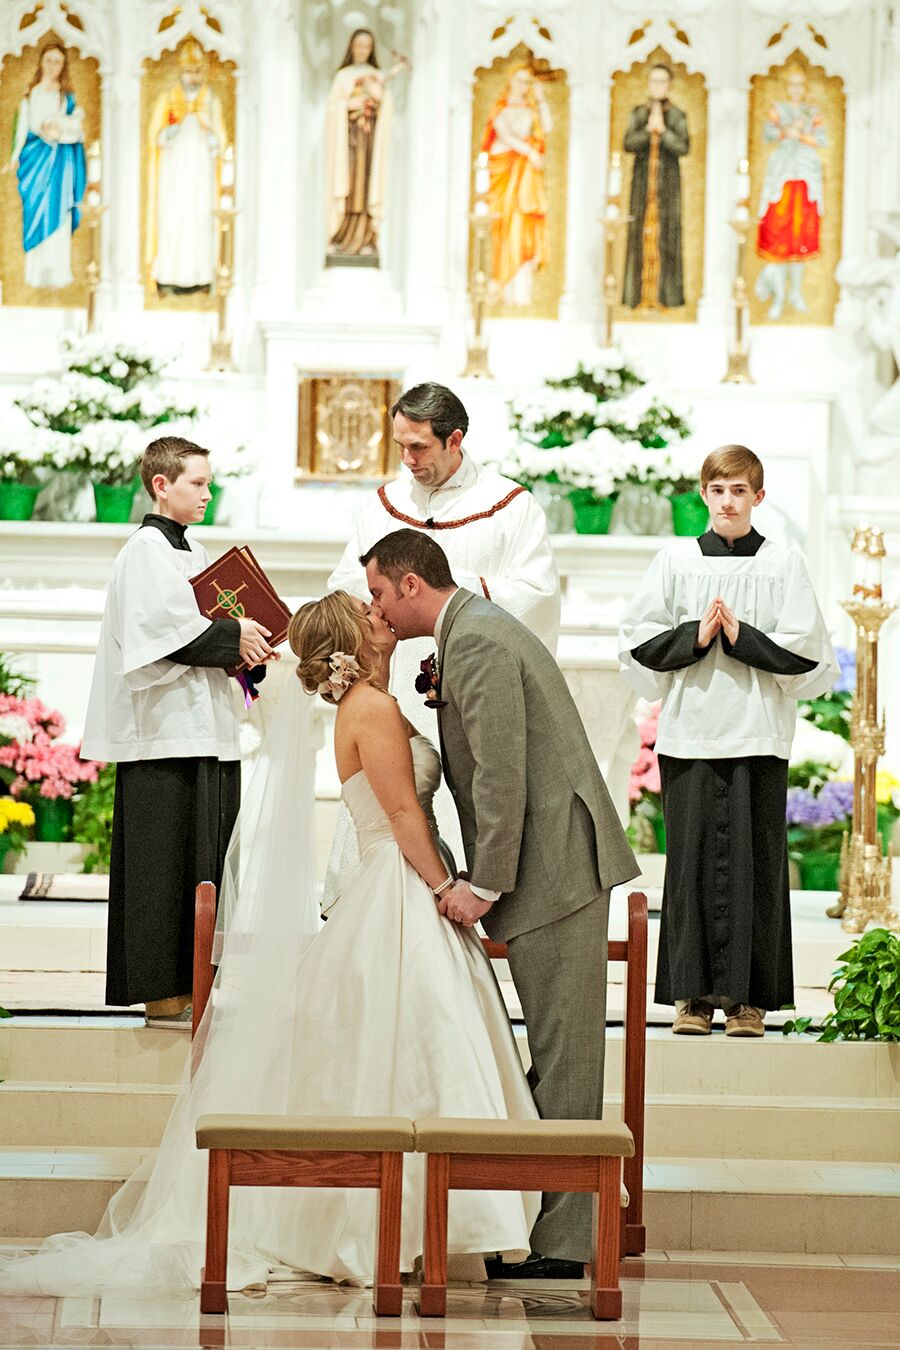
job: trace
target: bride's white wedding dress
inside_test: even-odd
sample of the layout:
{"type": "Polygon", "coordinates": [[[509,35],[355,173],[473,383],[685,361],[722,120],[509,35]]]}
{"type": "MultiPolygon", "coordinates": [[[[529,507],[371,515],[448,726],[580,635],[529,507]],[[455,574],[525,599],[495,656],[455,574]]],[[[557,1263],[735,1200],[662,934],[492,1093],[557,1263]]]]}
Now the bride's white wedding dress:
{"type": "MultiPolygon", "coordinates": [[[[193,1139],[196,1116],[211,1111],[254,1111],[299,1114],[506,1117],[536,1117],[498,985],[476,934],[439,916],[431,891],[405,860],[363,771],[346,781],[342,794],[358,830],[361,862],[327,922],[313,938],[294,943],[276,933],[264,944],[237,902],[230,959],[226,945],[203,1055],[193,1081],[179,1095],[155,1164],[149,1163],[112,1202],[99,1236],[56,1235],[33,1258],[0,1262],[0,1291],[75,1295],[123,1287],[144,1292],[175,1292],[198,1288],[204,1241],[207,1153],[197,1153],[193,1139]],[[290,992],[271,988],[272,980],[293,984],[290,992]],[[252,1000],[244,979],[256,981],[252,1000]]],[[[228,1278],[230,1289],[264,1283],[271,1268],[281,1265],[336,1278],[371,1279],[374,1266],[376,1194],[368,1190],[236,1189],[232,1191],[228,1278]]],[[[450,1253],[526,1252],[540,1197],[510,1192],[453,1192],[450,1203],[450,1253]]],[[[422,1249],[424,1157],[405,1156],[401,1266],[409,1271],[422,1249]]],[[[439,756],[426,737],[411,740],[418,797],[428,814],[440,777],[439,756]]],[[[254,849],[267,850],[264,818],[253,837],[254,849]]]]}

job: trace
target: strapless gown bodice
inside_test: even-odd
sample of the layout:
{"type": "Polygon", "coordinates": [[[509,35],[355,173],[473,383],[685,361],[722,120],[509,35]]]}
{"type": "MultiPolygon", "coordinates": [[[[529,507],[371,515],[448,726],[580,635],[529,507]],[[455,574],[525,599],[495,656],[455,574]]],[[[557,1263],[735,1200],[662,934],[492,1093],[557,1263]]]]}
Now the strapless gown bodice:
{"type": "MultiPolygon", "coordinates": [[[[342,796],[352,817],[356,829],[360,859],[364,861],[372,849],[382,844],[394,844],[394,837],[390,823],[362,769],[343,783],[342,796]]],[[[437,833],[432,805],[433,799],[441,780],[441,763],[439,753],[429,739],[420,733],[410,739],[417,796],[434,833],[437,833]]]]}

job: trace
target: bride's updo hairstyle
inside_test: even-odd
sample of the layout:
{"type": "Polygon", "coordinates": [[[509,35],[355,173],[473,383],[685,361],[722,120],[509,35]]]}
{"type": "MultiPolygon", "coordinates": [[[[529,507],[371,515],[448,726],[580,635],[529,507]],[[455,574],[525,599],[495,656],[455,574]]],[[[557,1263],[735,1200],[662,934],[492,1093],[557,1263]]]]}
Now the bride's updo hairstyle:
{"type": "Polygon", "coordinates": [[[330,659],[336,652],[354,660],[358,669],[350,683],[370,678],[374,671],[371,624],[348,593],[339,590],[303,605],[292,616],[288,631],[288,643],[298,659],[297,676],[306,692],[312,695],[320,692],[325,702],[334,703],[338,701],[328,684],[334,680],[335,668],[330,659]]]}

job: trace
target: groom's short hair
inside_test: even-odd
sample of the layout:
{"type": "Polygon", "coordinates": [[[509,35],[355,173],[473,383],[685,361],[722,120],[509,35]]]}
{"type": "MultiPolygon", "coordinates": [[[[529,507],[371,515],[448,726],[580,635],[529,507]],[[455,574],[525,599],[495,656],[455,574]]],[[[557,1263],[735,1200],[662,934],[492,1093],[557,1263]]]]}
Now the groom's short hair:
{"type": "Polygon", "coordinates": [[[428,535],[413,529],[402,529],[384,536],[359,558],[363,568],[371,561],[375,561],[381,574],[390,580],[396,589],[402,576],[413,573],[435,590],[451,589],[455,584],[447,558],[441,547],[428,535]]]}

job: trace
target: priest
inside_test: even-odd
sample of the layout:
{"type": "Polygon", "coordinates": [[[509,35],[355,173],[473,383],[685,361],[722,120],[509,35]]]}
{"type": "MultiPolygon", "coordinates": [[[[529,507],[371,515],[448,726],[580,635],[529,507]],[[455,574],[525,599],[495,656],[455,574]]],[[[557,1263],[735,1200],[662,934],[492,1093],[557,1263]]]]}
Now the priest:
{"type": "MultiPolygon", "coordinates": [[[[368,589],[359,559],[381,536],[410,526],[431,533],[444,550],[457,583],[495,602],[531,629],[553,653],[558,636],[560,613],[559,579],[543,512],[526,488],[475,462],[462,447],[469,419],[461,400],[449,389],[436,383],[424,383],[405,391],[392,407],[393,435],[408,473],[381,487],[363,504],[340,563],[328,581],[329,590],[342,589],[368,600],[368,589]]],[[[422,700],[408,697],[421,661],[434,646],[424,640],[401,644],[395,657],[392,686],[410,720],[429,735],[434,731],[434,717],[422,708],[422,700]]]]}

